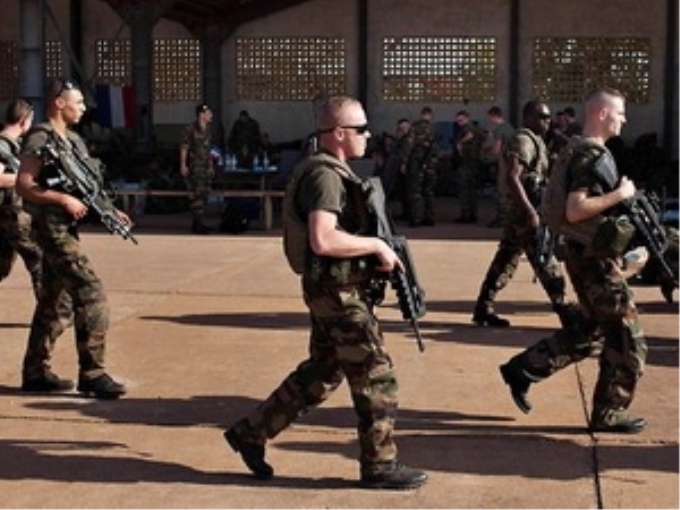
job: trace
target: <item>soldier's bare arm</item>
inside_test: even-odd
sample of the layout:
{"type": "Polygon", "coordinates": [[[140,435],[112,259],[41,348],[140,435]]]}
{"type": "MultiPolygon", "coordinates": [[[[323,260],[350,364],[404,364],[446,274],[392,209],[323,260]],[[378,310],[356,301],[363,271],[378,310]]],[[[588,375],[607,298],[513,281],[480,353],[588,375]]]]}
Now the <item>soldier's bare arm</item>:
{"type": "Polygon", "coordinates": [[[359,236],[348,233],[337,228],[337,215],[328,211],[318,210],[309,214],[309,239],[311,248],[317,255],[344,258],[371,255],[377,256],[380,261],[379,271],[390,272],[397,267],[401,268],[402,266],[398,256],[385,242],[376,237],[359,236]]]}

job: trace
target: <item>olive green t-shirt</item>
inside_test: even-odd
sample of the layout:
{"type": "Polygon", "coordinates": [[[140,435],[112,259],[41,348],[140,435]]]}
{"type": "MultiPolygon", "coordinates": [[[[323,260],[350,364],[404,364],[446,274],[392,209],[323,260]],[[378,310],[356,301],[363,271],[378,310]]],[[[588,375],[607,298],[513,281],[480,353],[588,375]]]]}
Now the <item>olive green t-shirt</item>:
{"type": "Polygon", "coordinates": [[[320,167],[313,170],[301,181],[298,193],[298,205],[305,216],[315,211],[322,210],[334,213],[339,215],[344,207],[345,201],[345,194],[342,179],[335,171],[324,167],[320,167]]]}

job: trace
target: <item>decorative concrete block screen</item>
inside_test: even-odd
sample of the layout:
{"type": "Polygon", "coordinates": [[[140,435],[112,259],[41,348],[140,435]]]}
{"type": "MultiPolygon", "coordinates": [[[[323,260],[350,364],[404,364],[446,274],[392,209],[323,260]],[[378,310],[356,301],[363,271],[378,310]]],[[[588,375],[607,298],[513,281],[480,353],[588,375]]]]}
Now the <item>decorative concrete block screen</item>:
{"type": "Polygon", "coordinates": [[[623,37],[619,38],[536,38],[533,47],[533,92],[548,101],[580,103],[588,93],[601,86],[610,86],[618,89],[625,95],[628,102],[638,104],[647,104],[650,100],[651,72],[651,40],[644,38],[623,37]]]}
{"type": "Polygon", "coordinates": [[[202,96],[202,51],[200,42],[196,39],[154,39],[154,100],[159,101],[199,101],[202,96]]]}
{"type": "Polygon", "coordinates": [[[45,41],[44,63],[45,69],[45,74],[48,79],[64,77],[67,73],[64,72],[64,64],[61,41],[45,41]]]}
{"type": "MultiPolygon", "coordinates": [[[[202,70],[201,64],[202,54],[201,43],[196,39],[153,39],[153,93],[155,101],[199,101],[202,96],[202,86],[201,82],[202,70]]],[[[131,43],[129,39],[117,39],[115,40],[96,40],[96,49],[97,83],[124,86],[132,85],[131,43]]]]}
{"type": "Polygon", "coordinates": [[[0,80],[0,100],[8,100],[18,96],[18,82],[19,45],[17,41],[0,41],[0,76],[3,76],[0,80]]]}
{"type": "Polygon", "coordinates": [[[95,61],[96,69],[96,81],[99,83],[122,86],[131,85],[132,81],[131,72],[131,41],[127,39],[106,40],[100,39],[95,41],[95,45],[96,57],[95,61]]]}
{"type": "Polygon", "coordinates": [[[301,37],[274,37],[238,38],[236,42],[236,92],[239,100],[267,101],[308,101],[321,91],[329,95],[346,93],[346,52],[344,39],[336,37],[301,37]]]}
{"type": "Polygon", "coordinates": [[[422,102],[462,102],[466,100],[480,102],[493,102],[496,97],[496,64],[497,42],[494,37],[385,37],[382,43],[382,59],[383,99],[387,101],[422,102]]]}

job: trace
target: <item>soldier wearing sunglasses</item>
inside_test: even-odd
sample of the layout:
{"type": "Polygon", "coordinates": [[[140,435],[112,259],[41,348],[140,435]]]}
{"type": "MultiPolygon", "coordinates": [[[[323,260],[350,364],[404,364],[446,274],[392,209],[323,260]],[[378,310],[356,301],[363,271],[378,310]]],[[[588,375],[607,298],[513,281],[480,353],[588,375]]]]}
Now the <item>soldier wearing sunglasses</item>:
{"type": "Polygon", "coordinates": [[[320,148],[296,168],[287,189],[283,210],[284,222],[284,250],[293,271],[300,275],[305,302],[310,311],[311,331],[308,357],[249,415],[238,421],[224,433],[232,449],[239,452],[246,465],[258,478],[272,478],[274,470],[265,460],[265,444],[285,429],[300,415],[323,402],[347,379],[357,417],[360,454],[360,484],[365,487],[407,489],[418,487],[428,481],[425,473],[399,463],[393,433],[398,397],[396,374],[373,309],[376,299],[371,284],[378,272],[389,272],[402,266],[398,256],[384,241],[375,236],[362,180],[348,167],[347,160],[363,156],[370,135],[363,106],[356,99],[340,96],[325,99],[317,108],[316,131],[320,148]]]}

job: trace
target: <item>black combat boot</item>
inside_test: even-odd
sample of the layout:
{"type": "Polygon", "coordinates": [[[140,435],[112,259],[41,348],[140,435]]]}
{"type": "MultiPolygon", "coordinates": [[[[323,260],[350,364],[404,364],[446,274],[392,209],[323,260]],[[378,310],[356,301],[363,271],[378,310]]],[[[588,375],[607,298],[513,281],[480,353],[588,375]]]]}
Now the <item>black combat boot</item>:
{"type": "Polygon", "coordinates": [[[634,434],[642,432],[646,428],[647,424],[646,420],[642,418],[636,418],[629,416],[625,410],[603,412],[599,412],[594,409],[591,418],[589,428],[590,432],[634,434]]]}
{"type": "Polygon", "coordinates": [[[42,377],[29,379],[24,377],[21,388],[25,392],[62,392],[71,390],[74,386],[72,380],[62,379],[52,372],[48,370],[42,377]]]}
{"type": "Polygon", "coordinates": [[[510,388],[512,398],[519,409],[526,414],[531,411],[532,406],[527,396],[528,391],[532,381],[527,376],[515,360],[510,360],[509,362],[499,367],[503,380],[510,388]]]}
{"type": "Polygon", "coordinates": [[[77,391],[86,395],[93,395],[96,399],[110,400],[119,398],[127,392],[125,386],[117,382],[109,375],[105,373],[93,379],[87,379],[81,376],[78,383],[77,391]]]}
{"type": "Polygon", "coordinates": [[[386,489],[401,490],[414,489],[421,486],[427,482],[428,478],[427,474],[423,471],[407,467],[395,460],[391,462],[375,464],[368,466],[362,466],[361,473],[360,484],[362,487],[374,489],[386,489]]]}
{"type": "Polygon", "coordinates": [[[265,449],[263,445],[250,441],[241,436],[234,427],[233,427],[224,432],[224,437],[233,450],[239,453],[242,459],[246,465],[257,478],[264,479],[268,479],[272,478],[274,473],[273,469],[265,460],[265,449]]]}
{"type": "Polygon", "coordinates": [[[483,306],[476,306],[472,319],[472,321],[479,326],[498,328],[505,328],[511,326],[508,320],[497,315],[493,311],[489,311],[483,306]]]}

